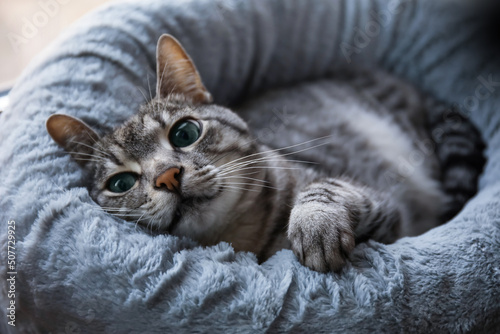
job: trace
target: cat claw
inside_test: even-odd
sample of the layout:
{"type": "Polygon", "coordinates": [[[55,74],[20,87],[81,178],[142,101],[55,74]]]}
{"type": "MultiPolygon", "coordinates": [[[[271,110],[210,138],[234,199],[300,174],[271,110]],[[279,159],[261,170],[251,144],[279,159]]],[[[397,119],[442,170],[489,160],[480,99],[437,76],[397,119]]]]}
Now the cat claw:
{"type": "MultiPolygon", "coordinates": [[[[355,245],[355,240],[353,228],[353,223],[343,214],[338,215],[339,211],[328,208],[306,208],[302,205],[300,208],[292,210],[288,232],[288,237],[291,243],[291,247],[299,260],[303,265],[311,269],[319,272],[340,271],[345,264],[350,252],[352,251],[355,245]]],[[[318,206],[316,205],[305,205],[308,206],[318,206]]]]}

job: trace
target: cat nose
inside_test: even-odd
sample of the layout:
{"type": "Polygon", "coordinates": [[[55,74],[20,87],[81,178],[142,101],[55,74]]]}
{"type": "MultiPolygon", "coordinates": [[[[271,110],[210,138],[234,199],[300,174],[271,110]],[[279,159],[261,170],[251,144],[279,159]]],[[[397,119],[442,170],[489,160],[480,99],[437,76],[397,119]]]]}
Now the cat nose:
{"type": "Polygon", "coordinates": [[[182,167],[178,168],[174,167],[167,170],[162,174],[158,176],[155,182],[156,187],[160,189],[167,189],[172,192],[180,192],[180,178],[182,175],[183,169],[182,167]]]}

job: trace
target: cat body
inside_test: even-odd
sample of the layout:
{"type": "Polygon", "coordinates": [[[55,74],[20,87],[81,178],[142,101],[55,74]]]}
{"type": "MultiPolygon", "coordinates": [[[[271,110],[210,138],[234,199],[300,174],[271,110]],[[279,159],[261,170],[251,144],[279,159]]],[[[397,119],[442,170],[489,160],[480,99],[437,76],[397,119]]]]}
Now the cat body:
{"type": "MultiPolygon", "coordinates": [[[[352,214],[362,217],[363,206],[371,207],[365,221],[355,223],[344,228],[349,231],[354,224],[355,240],[374,239],[383,242],[392,242],[400,237],[417,235],[439,224],[441,215],[446,206],[447,199],[439,183],[440,171],[434,145],[427,128],[426,113],[426,99],[409,85],[383,72],[371,71],[356,71],[333,79],[304,84],[269,93],[238,108],[237,112],[245,119],[260,142],[295,160],[314,163],[297,163],[291,165],[299,169],[279,170],[273,173],[292,175],[293,183],[292,217],[288,232],[288,239],[294,226],[294,217],[304,216],[295,233],[308,234],[301,227],[311,225],[311,212],[321,212],[318,224],[352,214]],[[336,208],[347,212],[334,212],[336,208]],[[293,146],[298,143],[308,143],[300,146],[293,146]]],[[[264,258],[272,254],[287,242],[278,241],[276,246],[270,246],[264,258]]],[[[284,232],[288,224],[288,220],[278,231],[284,232]]],[[[329,230],[330,226],[320,226],[321,230],[329,230]]]]}
{"type": "Polygon", "coordinates": [[[139,113],[110,133],[101,137],[80,120],[64,115],[52,115],[47,122],[47,129],[56,142],[65,148],[88,174],[90,195],[102,208],[112,214],[154,230],[192,238],[203,245],[212,245],[222,241],[230,242],[236,250],[254,252],[262,262],[281,248],[291,248],[303,264],[317,271],[335,271],[341,269],[356,243],[369,239],[390,243],[401,236],[416,235],[439,224],[447,199],[439,183],[439,162],[426,127],[426,100],[412,87],[382,72],[362,71],[269,93],[237,108],[237,112],[211,103],[211,98],[189,56],[173,37],[164,34],[158,43],[157,66],[157,97],[142,107],[139,113]]]}

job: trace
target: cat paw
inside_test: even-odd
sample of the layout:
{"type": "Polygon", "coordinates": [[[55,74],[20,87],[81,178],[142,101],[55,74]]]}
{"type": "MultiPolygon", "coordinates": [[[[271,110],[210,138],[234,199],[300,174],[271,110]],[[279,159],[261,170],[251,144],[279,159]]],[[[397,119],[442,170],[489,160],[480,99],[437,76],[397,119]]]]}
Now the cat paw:
{"type": "Polygon", "coordinates": [[[354,229],[355,223],[352,215],[350,215],[346,207],[329,204],[308,203],[296,207],[292,210],[289,223],[288,233],[288,237],[291,243],[291,247],[295,254],[303,265],[318,272],[339,271],[345,264],[348,256],[355,246],[355,240],[354,229]]]}

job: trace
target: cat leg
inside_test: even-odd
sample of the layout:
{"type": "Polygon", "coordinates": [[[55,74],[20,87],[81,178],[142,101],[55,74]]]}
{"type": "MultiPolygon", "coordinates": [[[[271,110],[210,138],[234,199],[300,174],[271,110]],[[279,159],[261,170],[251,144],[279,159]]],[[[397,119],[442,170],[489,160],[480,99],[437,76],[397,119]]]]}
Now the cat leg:
{"type": "Polygon", "coordinates": [[[382,242],[392,242],[397,239],[400,220],[400,213],[396,206],[392,204],[390,196],[378,193],[368,188],[356,185],[349,181],[339,179],[329,178],[311,184],[298,194],[294,207],[291,213],[288,230],[288,235],[292,249],[302,264],[314,270],[322,272],[340,270],[345,263],[347,257],[355,246],[356,242],[372,239],[382,242]]]}

